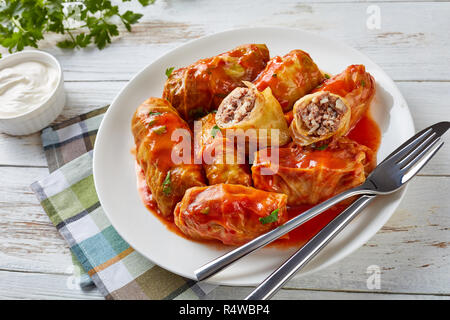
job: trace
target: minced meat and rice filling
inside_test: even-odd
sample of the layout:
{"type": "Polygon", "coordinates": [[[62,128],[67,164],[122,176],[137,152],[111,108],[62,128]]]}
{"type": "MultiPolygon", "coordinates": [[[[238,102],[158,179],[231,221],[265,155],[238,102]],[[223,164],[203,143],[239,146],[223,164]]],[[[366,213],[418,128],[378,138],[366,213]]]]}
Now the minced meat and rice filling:
{"type": "Polygon", "coordinates": [[[322,136],[334,132],[338,129],[340,121],[345,112],[346,107],[342,100],[335,96],[330,95],[327,91],[322,94],[314,97],[306,107],[300,110],[300,117],[305,127],[309,130],[308,134],[318,136],[322,136]]]}
{"type": "Polygon", "coordinates": [[[255,93],[252,89],[240,87],[232,91],[222,102],[216,115],[216,119],[220,119],[221,123],[236,123],[241,121],[248,117],[255,105],[256,97],[255,93]]]}

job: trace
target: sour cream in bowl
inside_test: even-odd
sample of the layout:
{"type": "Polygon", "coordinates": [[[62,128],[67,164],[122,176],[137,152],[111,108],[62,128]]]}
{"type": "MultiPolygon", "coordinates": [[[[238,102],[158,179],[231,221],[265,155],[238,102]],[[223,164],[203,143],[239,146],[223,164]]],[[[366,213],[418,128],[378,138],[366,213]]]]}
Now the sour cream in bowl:
{"type": "Polygon", "coordinates": [[[65,104],[65,97],[63,83],[63,76],[61,68],[57,60],[51,55],[41,51],[34,50],[30,51],[24,51],[7,56],[0,60],[0,132],[16,135],[24,135],[36,132],[47,126],[58,116],[65,104]]]}

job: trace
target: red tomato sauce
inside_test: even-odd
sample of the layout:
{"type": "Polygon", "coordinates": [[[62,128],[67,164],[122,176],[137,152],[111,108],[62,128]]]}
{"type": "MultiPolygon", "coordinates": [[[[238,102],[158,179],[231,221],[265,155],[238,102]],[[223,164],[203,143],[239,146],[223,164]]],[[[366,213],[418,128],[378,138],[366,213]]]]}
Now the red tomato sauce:
{"type": "MultiPolygon", "coordinates": [[[[314,218],[308,221],[296,229],[290,232],[287,237],[275,241],[271,246],[283,247],[300,246],[304,244],[308,241],[331,221],[349,205],[337,205],[326,211],[314,218]]],[[[375,152],[378,150],[381,140],[381,133],[379,127],[368,112],[347,135],[351,139],[370,148],[375,152]]],[[[313,207],[313,205],[305,206],[293,207],[288,207],[288,215],[290,219],[313,207]]]]}
{"type": "MultiPolygon", "coordinates": [[[[298,247],[304,244],[316,234],[348,206],[343,205],[337,205],[314,218],[308,221],[282,238],[275,241],[269,246],[284,247],[289,247],[294,246],[298,247]]],[[[159,210],[146,183],[142,169],[136,163],[136,170],[138,181],[138,189],[144,204],[169,230],[184,238],[198,242],[213,244],[219,248],[228,247],[218,241],[206,240],[202,241],[190,239],[178,229],[173,220],[168,220],[164,218],[159,214],[159,210]]],[[[372,118],[368,112],[347,135],[351,139],[370,148],[376,152],[380,144],[381,138],[381,133],[376,123],[372,118]]],[[[313,207],[313,205],[303,205],[305,206],[288,207],[288,216],[290,219],[313,207]]]]}
{"type": "Polygon", "coordinates": [[[137,188],[142,201],[146,207],[161,223],[165,225],[167,229],[173,232],[179,236],[192,241],[203,243],[213,244],[218,248],[229,247],[218,241],[192,239],[186,236],[176,225],[173,219],[167,219],[162,216],[160,211],[155,200],[152,195],[150,190],[145,180],[144,172],[140,166],[136,163],[137,188]]]}

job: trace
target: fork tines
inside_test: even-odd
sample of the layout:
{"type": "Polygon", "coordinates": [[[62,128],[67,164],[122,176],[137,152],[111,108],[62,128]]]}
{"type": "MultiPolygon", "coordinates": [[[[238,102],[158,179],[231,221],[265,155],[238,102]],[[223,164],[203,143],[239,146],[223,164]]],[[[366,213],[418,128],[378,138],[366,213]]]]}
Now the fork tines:
{"type": "Polygon", "coordinates": [[[402,168],[411,163],[410,162],[415,159],[419,159],[418,154],[422,155],[424,154],[440,141],[440,137],[450,128],[450,122],[440,122],[425,129],[421,131],[414,136],[408,140],[387,157],[382,163],[388,161],[392,159],[400,159],[394,162],[402,168]]]}

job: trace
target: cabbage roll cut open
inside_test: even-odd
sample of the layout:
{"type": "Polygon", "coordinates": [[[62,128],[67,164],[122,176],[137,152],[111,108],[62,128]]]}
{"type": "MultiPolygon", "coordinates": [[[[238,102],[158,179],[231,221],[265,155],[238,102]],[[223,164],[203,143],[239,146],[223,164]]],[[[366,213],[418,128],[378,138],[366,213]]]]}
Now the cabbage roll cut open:
{"type": "Polygon", "coordinates": [[[174,213],[175,217],[175,223],[182,232],[191,238],[199,240],[209,240],[216,239],[227,245],[240,245],[253,239],[258,236],[275,228],[287,221],[287,211],[286,206],[287,196],[279,193],[267,192],[250,187],[228,184],[220,184],[206,187],[195,187],[188,190],[182,200],[177,206],[174,213]]]}
{"type": "MultiPolygon", "coordinates": [[[[138,107],[132,119],[132,132],[134,137],[136,149],[136,161],[143,171],[146,182],[156,202],[161,213],[165,218],[170,219],[173,217],[173,210],[175,206],[182,198],[186,190],[195,186],[205,186],[205,181],[202,170],[202,166],[194,163],[193,158],[193,154],[188,155],[188,161],[177,163],[173,161],[173,154],[181,157],[182,151],[177,150],[177,145],[180,143],[182,138],[178,139],[172,139],[172,133],[178,129],[183,129],[186,133],[190,133],[190,129],[184,120],[182,120],[176,111],[167,100],[156,98],[149,98],[138,107]]],[[[191,140],[187,143],[191,144],[191,140]]]]}
{"type": "Polygon", "coordinates": [[[359,185],[363,183],[368,175],[374,168],[376,164],[376,154],[370,149],[346,137],[341,137],[334,145],[321,150],[310,147],[300,147],[293,144],[288,147],[278,149],[279,159],[276,163],[269,154],[261,151],[256,153],[255,161],[252,167],[252,176],[255,187],[266,191],[282,193],[288,195],[288,205],[294,206],[299,205],[314,205],[346,190],[359,185]]]}
{"type": "Polygon", "coordinates": [[[313,92],[329,92],[344,98],[351,110],[351,117],[349,127],[349,129],[352,129],[368,110],[376,91],[376,85],[375,80],[366,70],[364,65],[351,65],[344,70],[343,72],[328,79],[317,88],[313,92]]]}
{"type": "Polygon", "coordinates": [[[293,120],[290,126],[291,135],[295,143],[300,146],[304,146],[313,144],[317,146],[331,143],[347,133],[349,129],[351,114],[351,110],[344,98],[334,94],[320,91],[316,93],[307,95],[296,102],[293,109],[293,120]]]}
{"type": "Polygon", "coordinates": [[[223,99],[235,88],[243,85],[242,81],[253,81],[264,68],[269,60],[269,51],[265,44],[247,44],[235,48],[229,51],[210,58],[202,59],[191,65],[174,71],[171,73],[164,86],[163,97],[172,103],[172,104],[185,121],[191,122],[207,114],[213,110],[217,109],[223,99]]]}
{"type": "Polygon", "coordinates": [[[217,125],[226,132],[233,132],[237,135],[241,134],[245,135],[248,141],[258,143],[263,147],[283,145],[290,141],[288,126],[280,105],[273,95],[270,88],[266,88],[263,92],[259,92],[255,85],[245,81],[246,87],[240,87],[233,90],[221,103],[215,117],[217,125]]]}

